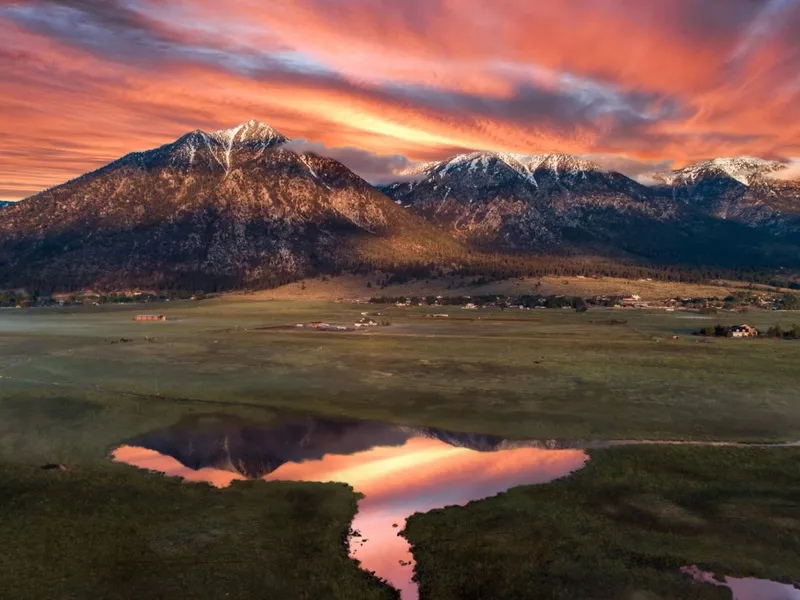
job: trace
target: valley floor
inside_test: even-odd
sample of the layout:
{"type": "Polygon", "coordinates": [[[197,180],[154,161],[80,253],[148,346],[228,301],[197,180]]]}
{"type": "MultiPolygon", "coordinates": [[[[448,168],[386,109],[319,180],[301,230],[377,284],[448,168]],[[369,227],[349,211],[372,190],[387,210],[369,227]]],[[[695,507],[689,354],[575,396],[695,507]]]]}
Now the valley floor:
{"type": "Polygon", "coordinates": [[[381,287],[379,277],[345,275],[336,277],[310,278],[273,289],[254,292],[240,292],[225,294],[228,299],[259,301],[270,300],[295,301],[364,301],[376,296],[396,297],[401,296],[423,297],[429,295],[442,295],[447,296],[504,294],[509,296],[528,294],[579,296],[583,297],[602,296],[625,296],[640,295],[643,301],[659,301],[674,297],[699,298],[725,297],[738,292],[758,290],[782,293],[789,290],[741,281],[720,281],[713,284],[668,282],[668,281],[598,277],[553,276],[509,279],[475,286],[476,277],[464,278],[460,277],[413,281],[401,284],[391,284],[381,287]]]}
{"type": "MultiPolygon", "coordinates": [[[[345,303],[261,300],[246,297],[147,306],[112,306],[0,311],[0,532],[10,551],[0,553],[0,597],[11,590],[9,598],[118,597],[257,598],[267,591],[280,598],[389,598],[393,591],[361,572],[342,544],[355,508],[355,495],[345,487],[325,484],[237,483],[227,490],[187,485],[107,460],[110,450],[131,437],[173,424],[188,415],[226,413],[262,422],[279,409],[535,439],[685,439],[759,442],[800,440],[800,402],[797,395],[800,342],[766,339],[701,341],[687,335],[703,324],[732,323],[741,316],[628,311],[620,324],[615,311],[522,311],[515,313],[455,311],[448,320],[424,319],[427,309],[385,309],[391,325],[353,334],[263,327],[315,321],[350,325],[373,307],[345,303]],[[167,322],[136,323],[135,314],[156,311],[167,315],[167,322]],[[67,471],[42,471],[45,463],[65,464],[67,471]]],[[[421,591],[426,598],[595,598],[666,598],[725,598],[726,589],[686,584],[676,569],[695,562],[723,574],[800,579],[800,471],[797,449],[632,447],[593,451],[589,467],[570,478],[548,485],[516,489],[500,497],[412,518],[408,531],[418,562],[421,591]]],[[[751,311],[746,319],[757,328],[800,320],[793,314],[751,311]]]]}

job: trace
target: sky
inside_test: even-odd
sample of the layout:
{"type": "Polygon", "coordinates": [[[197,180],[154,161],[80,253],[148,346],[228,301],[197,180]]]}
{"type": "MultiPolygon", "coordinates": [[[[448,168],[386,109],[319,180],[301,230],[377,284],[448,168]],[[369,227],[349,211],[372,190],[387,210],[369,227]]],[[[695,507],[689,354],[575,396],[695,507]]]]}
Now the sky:
{"type": "Polygon", "coordinates": [[[255,118],[338,159],[373,181],[411,162],[443,159],[463,151],[561,152],[589,155],[605,166],[633,175],[719,156],[750,155],[786,160],[800,157],[800,0],[492,0],[169,0],[0,0],[0,199],[18,199],[67,180],[130,152],[162,145],[195,128],[213,132],[255,118]]]}

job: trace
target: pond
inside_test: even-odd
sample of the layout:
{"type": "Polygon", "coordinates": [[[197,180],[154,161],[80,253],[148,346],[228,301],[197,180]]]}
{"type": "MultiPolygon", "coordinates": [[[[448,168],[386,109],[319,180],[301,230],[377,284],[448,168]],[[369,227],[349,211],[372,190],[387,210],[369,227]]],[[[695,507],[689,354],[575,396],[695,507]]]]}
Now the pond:
{"type": "Polygon", "coordinates": [[[582,467],[587,459],[585,451],[562,442],[513,441],[491,436],[458,433],[426,428],[410,428],[379,423],[298,417],[289,418],[262,427],[231,417],[207,417],[185,420],[173,428],[157,431],[132,440],[112,451],[115,461],[224,488],[236,480],[252,479],[347,483],[364,495],[353,523],[349,552],[365,570],[371,571],[400,591],[403,600],[417,599],[413,557],[406,539],[400,535],[409,515],[451,505],[461,505],[497,494],[517,485],[549,482],[582,467]]]}
{"type": "MultiPolygon", "coordinates": [[[[365,421],[289,416],[261,425],[235,417],[220,415],[187,418],[175,426],[132,439],[112,451],[113,460],[193,481],[225,487],[237,480],[258,479],[269,481],[344,482],[363,495],[350,530],[349,553],[366,570],[372,572],[400,591],[403,600],[414,600],[419,596],[414,577],[414,560],[408,543],[402,535],[406,519],[413,514],[487,498],[517,486],[550,482],[580,469],[588,459],[585,449],[642,443],[740,446],[733,442],[640,442],[623,440],[587,442],[513,440],[487,435],[454,432],[431,428],[408,427],[365,421]]],[[[700,581],[730,586],[737,600],[800,600],[800,591],[773,582],[730,578],[721,584],[700,571],[683,571],[700,581]]]]}

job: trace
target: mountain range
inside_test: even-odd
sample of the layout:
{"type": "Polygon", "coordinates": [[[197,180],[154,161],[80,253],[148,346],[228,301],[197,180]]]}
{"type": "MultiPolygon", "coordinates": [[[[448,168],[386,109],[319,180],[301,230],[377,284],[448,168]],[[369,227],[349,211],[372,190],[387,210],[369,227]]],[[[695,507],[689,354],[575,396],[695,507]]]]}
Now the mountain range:
{"type": "Polygon", "coordinates": [[[399,182],[375,188],[339,162],[313,153],[296,151],[283,134],[256,120],[212,134],[197,130],[154,150],[131,153],[97,170],[8,206],[0,212],[0,286],[57,289],[157,287],[211,290],[274,285],[310,275],[347,270],[424,273],[483,268],[512,259],[533,264],[543,256],[589,256],[624,264],[761,270],[800,269],[800,183],[780,179],[784,164],[752,158],[714,159],[679,170],[647,176],[648,186],[580,157],[555,154],[536,155],[478,152],[417,166],[399,175],[399,182]]]}
{"type": "Polygon", "coordinates": [[[800,184],[771,178],[785,165],[751,158],[720,159],[672,172],[648,176],[656,185],[645,185],[579,157],[555,154],[530,156],[502,153],[479,152],[457,156],[447,161],[425,164],[405,174],[410,180],[380,187],[382,191],[399,203],[460,240],[481,247],[517,252],[551,253],[558,250],[579,250],[585,254],[605,256],[624,260],[641,259],[657,264],[684,264],[726,266],[777,267],[797,264],[796,250],[800,239],[800,184]]]}

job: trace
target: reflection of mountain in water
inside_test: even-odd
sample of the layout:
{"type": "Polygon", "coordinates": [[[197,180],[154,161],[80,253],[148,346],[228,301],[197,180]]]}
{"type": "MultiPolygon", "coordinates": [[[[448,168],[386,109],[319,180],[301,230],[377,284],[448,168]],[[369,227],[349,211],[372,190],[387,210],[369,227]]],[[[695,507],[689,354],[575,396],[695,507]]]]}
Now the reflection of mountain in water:
{"type": "Polygon", "coordinates": [[[461,447],[483,452],[525,447],[553,449],[576,447],[560,441],[514,441],[488,435],[452,432],[433,428],[414,428],[364,421],[325,419],[309,417],[293,417],[261,425],[237,417],[223,416],[187,418],[170,428],[152,432],[128,441],[128,445],[149,449],[174,458],[184,465],[194,470],[209,467],[238,473],[248,478],[261,478],[287,463],[321,459],[325,454],[350,455],[377,447],[400,446],[413,438],[422,437],[436,439],[455,447],[461,447]]]}

